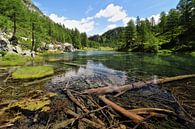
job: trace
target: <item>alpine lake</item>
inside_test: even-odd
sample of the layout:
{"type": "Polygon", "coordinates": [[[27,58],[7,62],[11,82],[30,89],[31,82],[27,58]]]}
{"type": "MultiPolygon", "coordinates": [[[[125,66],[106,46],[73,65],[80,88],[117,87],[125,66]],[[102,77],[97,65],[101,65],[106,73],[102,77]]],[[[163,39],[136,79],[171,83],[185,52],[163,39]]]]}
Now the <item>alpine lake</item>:
{"type": "MultiPolygon", "coordinates": [[[[29,79],[25,80],[15,79],[11,78],[11,73],[15,70],[24,66],[10,67],[0,67],[0,111],[9,106],[10,104],[23,99],[33,98],[33,100],[47,100],[45,104],[46,106],[45,110],[31,107],[30,110],[21,106],[14,106],[6,111],[7,115],[3,115],[3,120],[0,119],[0,122],[6,119],[8,123],[14,125],[6,127],[15,129],[20,128],[27,128],[31,129],[38,128],[55,128],[52,126],[59,122],[71,118],[62,107],[68,106],[68,107],[79,114],[80,109],[75,109],[75,105],[70,102],[65,90],[69,89],[76,97],[86,89],[95,88],[106,86],[121,86],[137,82],[143,82],[149,80],[157,80],[161,78],[178,76],[181,75],[195,74],[195,56],[188,54],[163,54],[129,53],[109,51],[80,51],[71,53],[50,55],[44,56],[43,61],[37,63],[32,61],[26,63],[27,66],[37,66],[48,65],[54,68],[54,75],[38,79],[29,79]],[[22,118],[13,122],[10,120],[17,117],[12,114],[13,112],[22,118]],[[50,93],[54,94],[51,99],[47,99],[51,96],[45,93],[50,93]]],[[[187,78],[189,79],[180,80],[158,85],[157,84],[153,84],[140,88],[129,90],[117,97],[112,97],[118,93],[107,94],[107,97],[119,105],[128,110],[138,108],[159,108],[173,111],[178,116],[167,114],[163,114],[157,117],[153,117],[146,122],[149,123],[155,128],[160,129],[178,129],[182,128],[191,129],[195,127],[195,124],[193,120],[195,117],[195,78],[187,78]]],[[[106,112],[108,119],[99,114],[100,118],[107,123],[106,128],[110,127],[119,120],[126,128],[135,127],[127,119],[110,111],[114,115],[112,119],[108,112],[106,112]]],[[[94,94],[93,99],[101,106],[105,106],[105,104],[99,100],[94,94]]],[[[96,109],[87,102],[83,102],[89,110],[96,109]]],[[[66,128],[77,128],[69,126],[66,128]]],[[[83,100],[87,101],[84,95],[83,100]]]]}

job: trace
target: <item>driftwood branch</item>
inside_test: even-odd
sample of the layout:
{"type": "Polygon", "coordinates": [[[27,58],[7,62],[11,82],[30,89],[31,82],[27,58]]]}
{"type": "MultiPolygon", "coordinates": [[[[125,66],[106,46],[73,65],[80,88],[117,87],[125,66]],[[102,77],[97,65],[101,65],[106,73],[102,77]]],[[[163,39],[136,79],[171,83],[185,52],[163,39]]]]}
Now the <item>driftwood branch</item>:
{"type": "Polygon", "coordinates": [[[84,91],[83,94],[103,94],[117,92],[121,92],[129,90],[143,87],[148,85],[149,84],[162,84],[174,81],[181,80],[189,78],[195,77],[195,74],[191,74],[189,75],[184,75],[172,77],[168,77],[160,79],[155,80],[151,80],[144,82],[138,82],[126,85],[120,86],[109,86],[97,88],[89,89],[84,91]]]}
{"type": "Polygon", "coordinates": [[[90,111],[83,105],[85,104],[83,104],[76,99],[68,89],[67,91],[66,91],[68,96],[72,102],[73,102],[83,110],[84,112],[89,113],[90,118],[91,117],[95,119],[93,120],[95,120],[100,124],[103,126],[106,125],[101,121],[103,120],[101,120],[95,116],[95,115],[90,113],[90,111]]]}
{"type": "Polygon", "coordinates": [[[121,107],[108,99],[104,96],[99,96],[99,100],[100,99],[106,104],[111,107],[115,110],[119,112],[125,116],[133,120],[133,122],[138,123],[143,120],[144,120],[144,118],[132,112],[130,112],[127,110],[121,107]]]}
{"type": "MultiPolygon", "coordinates": [[[[91,127],[96,128],[105,128],[103,126],[97,123],[85,118],[83,118],[80,120],[90,125],[91,127]]],[[[66,109],[66,113],[76,118],[74,119],[77,120],[75,119],[80,117],[80,115],[71,110],[67,108],[66,109]]],[[[74,121],[73,120],[73,122],[74,122],[74,121]]]]}

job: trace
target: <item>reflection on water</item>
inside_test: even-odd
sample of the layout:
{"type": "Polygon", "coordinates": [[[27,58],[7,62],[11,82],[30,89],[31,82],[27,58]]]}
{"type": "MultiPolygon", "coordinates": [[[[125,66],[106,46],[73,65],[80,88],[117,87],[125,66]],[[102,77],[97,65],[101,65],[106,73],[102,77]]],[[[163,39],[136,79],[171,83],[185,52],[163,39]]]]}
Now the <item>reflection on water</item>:
{"type": "MultiPolygon", "coordinates": [[[[64,73],[59,75],[54,76],[50,84],[52,85],[56,85],[60,86],[65,85],[68,81],[75,82],[79,81],[79,88],[86,84],[81,82],[87,82],[88,84],[92,84],[97,86],[101,86],[106,84],[119,85],[123,85],[130,82],[135,81],[151,79],[155,80],[160,77],[173,76],[185,74],[190,74],[195,72],[195,59],[189,55],[173,55],[167,56],[151,54],[133,53],[124,53],[105,51],[90,51],[86,52],[75,52],[65,56],[67,57],[71,57],[71,60],[75,63],[84,65],[87,67],[72,67],[64,73]]],[[[56,65],[60,65],[57,62],[56,65]]],[[[57,67],[62,67],[61,65],[57,67]]],[[[64,59],[64,54],[63,57],[64,59]]],[[[51,64],[54,65],[56,64],[51,64]]]]}
{"type": "Polygon", "coordinates": [[[77,80],[81,78],[85,79],[90,78],[99,78],[105,81],[110,84],[121,85],[125,84],[126,80],[127,82],[127,77],[126,72],[121,71],[112,69],[107,67],[101,63],[95,62],[91,60],[88,60],[86,66],[86,67],[73,68],[69,70],[65,73],[64,74],[53,77],[52,82],[54,84],[62,82],[66,82],[70,80],[72,81],[77,80]]]}

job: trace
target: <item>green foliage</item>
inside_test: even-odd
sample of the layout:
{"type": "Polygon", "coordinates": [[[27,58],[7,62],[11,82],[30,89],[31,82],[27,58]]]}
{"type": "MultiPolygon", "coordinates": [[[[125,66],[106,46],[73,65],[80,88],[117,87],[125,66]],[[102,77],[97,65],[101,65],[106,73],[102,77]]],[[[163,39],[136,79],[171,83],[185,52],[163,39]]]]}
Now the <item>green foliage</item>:
{"type": "Polygon", "coordinates": [[[12,32],[13,30],[13,26],[14,16],[16,16],[16,37],[18,37],[19,41],[19,43],[23,45],[26,49],[30,49],[31,48],[32,30],[32,23],[34,23],[35,27],[34,31],[35,33],[35,50],[37,50],[40,46],[41,42],[51,43],[62,42],[62,43],[66,42],[71,43],[75,43],[76,47],[81,48],[81,44],[80,33],[78,30],[73,31],[66,28],[62,25],[57,24],[51,21],[48,17],[43,15],[43,14],[37,7],[33,5],[31,1],[25,0],[1,0],[0,3],[0,30],[4,31],[5,32],[12,32]],[[27,42],[19,38],[22,37],[28,38],[27,42]],[[36,11],[31,11],[31,10],[35,10],[36,11]]]}
{"type": "Polygon", "coordinates": [[[8,53],[5,51],[4,51],[0,50],[0,54],[3,56],[4,56],[8,53]]]}
{"type": "Polygon", "coordinates": [[[3,57],[2,58],[0,61],[0,66],[17,66],[24,65],[26,63],[27,59],[27,58],[17,55],[7,55],[3,57]]]}
{"type": "Polygon", "coordinates": [[[167,17],[165,12],[161,12],[160,17],[160,23],[157,25],[159,25],[160,33],[164,33],[166,28],[167,21],[167,17]]]}
{"type": "Polygon", "coordinates": [[[127,27],[125,27],[124,36],[124,40],[125,44],[121,47],[123,48],[118,49],[124,51],[128,51],[128,49],[132,47],[134,45],[136,37],[136,28],[133,20],[130,20],[128,23],[127,27]]]}
{"type": "Polygon", "coordinates": [[[136,28],[134,24],[131,20],[127,27],[121,27],[114,29],[108,31],[101,36],[94,36],[89,39],[100,43],[100,46],[106,46],[116,48],[122,48],[118,50],[126,51],[129,50],[139,52],[157,52],[160,50],[164,49],[168,49],[172,51],[195,51],[195,42],[194,44],[195,39],[194,34],[195,36],[195,0],[180,0],[179,5],[178,3],[177,9],[171,9],[168,13],[162,12],[160,15],[160,20],[158,24],[154,19],[154,18],[142,20],[138,16],[136,20],[136,28]]]}
{"type": "Polygon", "coordinates": [[[35,66],[31,67],[26,67],[20,68],[13,73],[12,76],[14,79],[32,79],[41,78],[54,74],[54,71],[52,67],[50,66],[35,66]]]}
{"type": "Polygon", "coordinates": [[[82,47],[88,47],[88,41],[87,34],[85,33],[81,33],[81,41],[82,47]]]}

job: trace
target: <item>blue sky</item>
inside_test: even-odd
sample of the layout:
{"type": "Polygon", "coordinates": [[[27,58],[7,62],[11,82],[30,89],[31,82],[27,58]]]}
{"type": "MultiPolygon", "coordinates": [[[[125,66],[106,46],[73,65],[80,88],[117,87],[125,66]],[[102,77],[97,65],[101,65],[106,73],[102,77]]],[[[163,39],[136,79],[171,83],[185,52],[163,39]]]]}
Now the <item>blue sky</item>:
{"type": "Polygon", "coordinates": [[[101,34],[106,31],[110,29],[112,29],[119,26],[125,26],[127,22],[131,19],[133,19],[134,20],[136,16],[140,16],[142,18],[150,18],[151,16],[155,17],[156,21],[157,22],[158,22],[159,14],[163,11],[168,12],[171,8],[175,8],[179,1],[180,0],[54,0],[32,0],[35,5],[39,7],[42,11],[54,21],[58,23],[64,24],[67,28],[76,28],[80,30],[82,32],[87,32],[88,35],[99,34],[101,34]]]}

